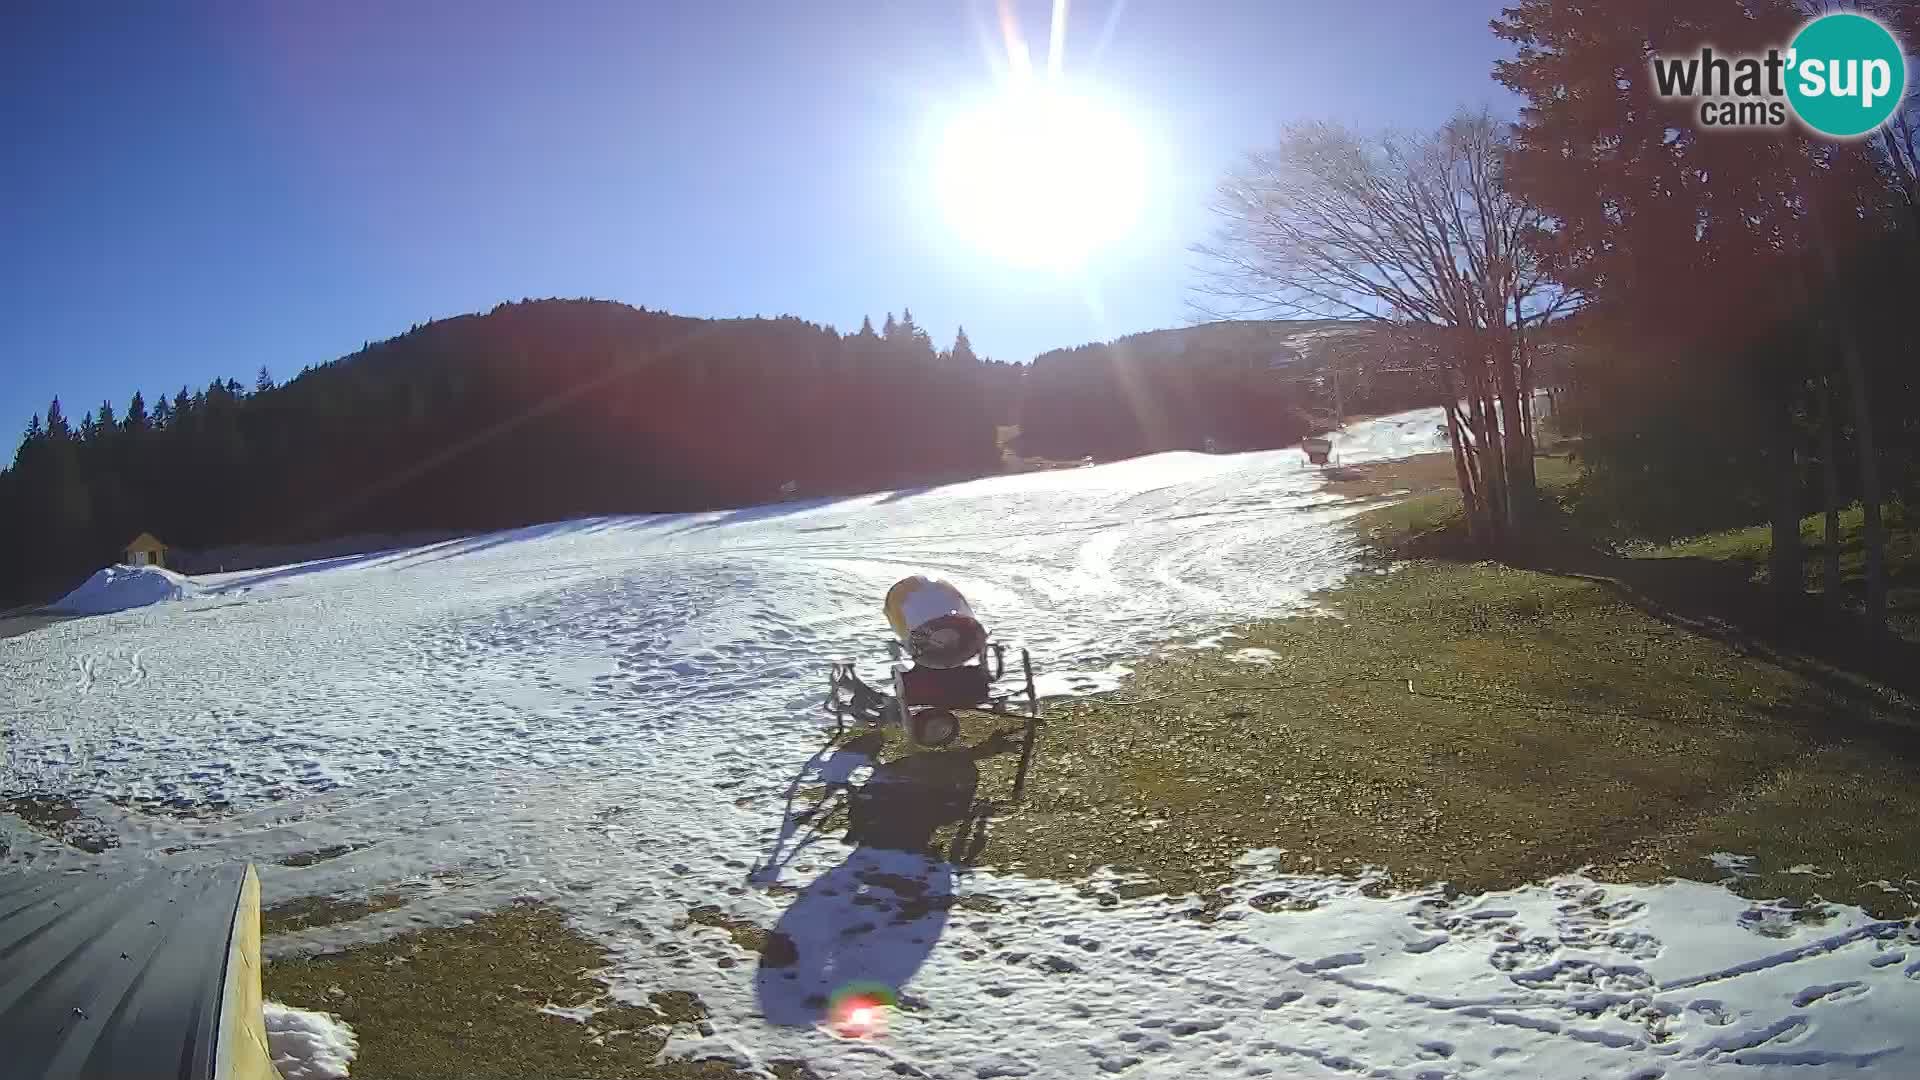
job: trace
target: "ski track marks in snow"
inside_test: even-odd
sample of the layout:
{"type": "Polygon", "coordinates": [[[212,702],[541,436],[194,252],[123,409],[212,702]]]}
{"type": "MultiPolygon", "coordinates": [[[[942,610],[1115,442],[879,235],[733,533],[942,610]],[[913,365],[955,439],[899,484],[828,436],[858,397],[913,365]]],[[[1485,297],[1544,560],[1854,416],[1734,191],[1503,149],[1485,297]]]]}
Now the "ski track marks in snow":
{"type": "Polygon", "coordinates": [[[796,718],[818,695],[822,659],[853,656],[877,670],[884,656],[878,600],[897,578],[920,571],[951,576],[1009,641],[1031,646],[1051,689],[1090,689],[1110,683],[1092,672],[1177,634],[1228,620],[1290,611],[1343,574],[1354,543],[1328,524],[1356,507],[1322,501],[1298,450],[1242,455],[1162,454],[1103,467],[992,478],[940,488],[712,514],[588,519],[307,565],[196,578],[197,597],[54,626],[7,643],[10,767],[23,786],[198,805],[244,806],[351,786],[374,788],[576,760],[583,746],[602,764],[641,760],[633,740],[641,729],[730,732],[745,723],[808,731],[796,718]]]}
{"type": "MultiPolygon", "coordinates": [[[[1602,886],[1576,878],[1489,897],[1364,896],[1359,882],[1285,876],[1251,852],[1229,907],[1211,924],[1183,897],[1097,903],[1112,875],[1081,885],[1033,881],[820,838],[786,812],[811,805],[799,792],[872,771],[851,752],[820,753],[823,661],[844,656],[881,670],[884,589],[908,572],[951,576],[1007,641],[1031,647],[1051,687],[1105,686],[1101,669],[1172,638],[1295,610],[1350,569],[1353,541],[1331,524],[1357,508],[1324,495],[1297,451],[1225,456],[1171,453],[1103,467],[994,478],[942,488],[702,515],[587,519],[314,565],[200,578],[201,596],[47,628],[0,644],[8,787],[66,791],[115,828],[121,847],[93,857],[1,824],[11,863],[52,868],[134,859],[186,864],[247,857],[260,865],[266,901],[406,886],[418,900],[355,922],[273,939],[275,952],[355,944],[527,898],[556,903],[615,952],[614,994],[692,990],[713,1010],[711,1034],[681,1031],[668,1050],[755,1063],[799,1055],[824,1077],[1247,1076],[1442,1078],[1920,1075],[1918,933],[1837,907],[1817,926],[1706,885],[1602,886]],[[815,1027],[822,995],[865,973],[905,981],[905,1003],[884,1039],[844,1042],[815,1027]],[[797,942],[794,962],[769,965],[686,913],[706,905],[797,942]],[[207,824],[121,812],[106,795],[227,804],[231,815],[207,824]],[[339,848],[345,853],[291,868],[287,856],[339,848]]],[[[1354,425],[1341,450],[1349,462],[1433,448],[1434,412],[1354,425]]]]}

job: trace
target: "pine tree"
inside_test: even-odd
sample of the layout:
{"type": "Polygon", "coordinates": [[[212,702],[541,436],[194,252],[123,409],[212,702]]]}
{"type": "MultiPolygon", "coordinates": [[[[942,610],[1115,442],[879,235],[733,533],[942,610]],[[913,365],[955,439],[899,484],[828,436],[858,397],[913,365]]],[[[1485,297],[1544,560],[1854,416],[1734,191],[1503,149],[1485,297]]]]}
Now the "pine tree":
{"type": "Polygon", "coordinates": [[[896,322],[890,317],[881,337],[890,346],[888,352],[894,362],[905,364],[931,363],[936,356],[929,335],[914,322],[910,309],[903,309],[900,319],[896,322]]]}
{"type": "Polygon", "coordinates": [[[313,365],[288,384],[272,383],[269,371],[249,386],[224,378],[149,399],[140,392],[92,411],[81,439],[58,402],[28,424],[14,468],[0,472],[0,523],[0,582],[0,603],[32,598],[33,589],[94,570],[131,531],[150,528],[184,545],[299,542],[361,530],[484,528],[588,513],[692,510],[752,503],[794,479],[810,492],[874,490],[949,475],[993,432],[961,399],[975,380],[900,361],[920,347],[910,311],[887,321],[895,341],[885,344],[869,318],[849,337],[792,316],[710,323],[716,332],[681,341],[692,320],[576,301],[544,301],[503,309],[498,320],[423,324],[415,334],[369,346],[364,362],[313,365]],[[395,459],[416,460],[525,411],[518,374],[535,364],[558,382],[575,386],[605,375],[608,364],[663,348],[678,350],[671,363],[633,364],[599,394],[578,397],[465,453],[459,465],[385,483],[395,459]],[[900,454],[924,419],[882,407],[893,396],[911,392],[963,403],[929,432],[933,446],[900,454]],[[835,404],[876,420],[812,439],[804,419],[835,404]],[[710,419],[720,409],[737,410],[743,422],[718,432],[710,419]],[[160,496],[162,478],[191,478],[190,490],[160,496]],[[259,493],[244,501],[220,496],[238,486],[259,493]]]}
{"type": "Polygon", "coordinates": [[[90,520],[90,500],[76,440],[56,397],[49,406],[46,437],[35,442],[31,474],[26,479],[28,513],[40,526],[28,540],[28,553],[41,567],[58,566],[75,550],[88,547],[86,529],[90,520]]]}
{"type": "Polygon", "coordinates": [[[79,458],[79,445],[70,440],[55,444],[48,477],[51,502],[48,508],[49,540],[53,551],[88,547],[86,532],[92,518],[92,506],[83,466],[79,458]]]}
{"type": "Polygon", "coordinates": [[[1789,0],[1698,0],[1679,6],[1603,0],[1573,6],[1549,0],[1519,0],[1492,24],[1496,35],[1518,46],[1515,57],[1495,64],[1495,78],[1526,101],[1505,168],[1508,189],[1540,210],[1555,226],[1538,240],[1561,283],[1586,294],[1588,332],[1608,339],[1609,362],[1584,364],[1581,416],[1587,480],[1617,504],[1612,511],[1664,532],[1707,531],[1764,513],[1773,523],[1770,577],[1784,612],[1798,605],[1801,591],[1800,494],[1806,481],[1799,459],[1808,391],[1837,355],[1846,371],[1862,503],[1869,622],[1875,624],[1879,480],[1868,381],[1854,333],[1870,321],[1867,310],[1832,300],[1803,301],[1809,283],[1835,295],[1831,251],[1864,249],[1888,192],[1865,143],[1825,143],[1800,137],[1726,139],[1696,127],[1681,109],[1659,103],[1644,56],[1687,53],[1705,40],[1734,54],[1789,39],[1806,14],[1789,0]],[[1830,340],[1811,345],[1805,335],[1822,327],[1830,340]]]}
{"type": "Polygon", "coordinates": [[[259,368],[254,386],[254,392],[258,394],[273,390],[276,386],[267,366],[263,365],[259,368]]]}
{"type": "Polygon", "coordinates": [[[903,309],[902,319],[900,328],[909,355],[916,361],[932,361],[936,355],[930,335],[913,321],[910,309],[903,309]]]}
{"type": "Polygon", "coordinates": [[[979,359],[974,351],[962,325],[957,331],[955,340],[949,355],[953,363],[957,365],[972,366],[979,364],[979,359]]]}
{"type": "Polygon", "coordinates": [[[14,473],[23,474],[31,460],[45,440],[45,433],[39,413],[34,413],[30,420],[14,459],[14,473]]]}

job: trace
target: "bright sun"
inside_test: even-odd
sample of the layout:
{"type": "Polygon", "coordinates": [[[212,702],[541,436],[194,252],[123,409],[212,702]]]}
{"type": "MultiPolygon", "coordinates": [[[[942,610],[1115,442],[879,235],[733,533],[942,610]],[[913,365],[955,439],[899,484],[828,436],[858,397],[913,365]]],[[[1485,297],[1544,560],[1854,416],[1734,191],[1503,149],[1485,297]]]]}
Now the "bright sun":
{"type": "Polygon", "coordinates": [[[1032,267],[1071,269],[1125,234],[1138,218],[1144,198],[1145,165],[1142,141],[1136,128],[1117,110],[1053,85],[1008,90],[993,100],[953,117],[945,129],[936,166],[940,203],[951,227],[967,242],[1006,262],[1032,267]]]}

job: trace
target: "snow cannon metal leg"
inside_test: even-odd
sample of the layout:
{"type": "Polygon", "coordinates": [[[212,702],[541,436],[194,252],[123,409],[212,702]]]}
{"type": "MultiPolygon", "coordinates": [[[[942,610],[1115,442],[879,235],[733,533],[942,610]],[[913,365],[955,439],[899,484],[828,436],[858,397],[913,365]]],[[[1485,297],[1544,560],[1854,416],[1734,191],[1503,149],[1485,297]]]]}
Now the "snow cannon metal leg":
{"type": "Polygon", "coordinates": [[[912,734],[910,709],[904,681],[904,672],[909,665],[902,658],[902,652],[897,642],[889,642],[889,650],[892,660],[890,667],[893,696],[892,700],[893,714],[891,720],[899,725],[902,731],[912,734]]]}
{"type": "Polygon", "coordinates": [[[829,689],[823,707],[834,716],[836,723],[835,739],[844,733],[850,720],[868,726],[881,723],[891,703],[885,694],[873,689],[857,677],[851,662],[836,662],[831,665],[829,689]]]}
{"type": "Polygon", "coordinates": [[[834,735],[836,739],[845,732],[847,716],[847,701],[843,692],[847,688],[845,682],[845,665],[836,662],[831,664],[828,690],[822,705],[823,709],[831,714],[837,723],[834,735]]]}

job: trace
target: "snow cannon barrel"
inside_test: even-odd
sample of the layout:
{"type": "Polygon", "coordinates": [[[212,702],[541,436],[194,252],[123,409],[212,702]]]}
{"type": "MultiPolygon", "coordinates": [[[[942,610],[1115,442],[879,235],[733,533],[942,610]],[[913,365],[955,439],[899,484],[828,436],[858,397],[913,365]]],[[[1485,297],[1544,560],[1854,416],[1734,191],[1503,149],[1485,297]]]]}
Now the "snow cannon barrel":
{"type": "Polygon", "coordinates": [[[1312,464],[1325,464],[1329,459],[1332,447],[1331,439],[1323,437],[1316,437],[1303,440],[1301,445],[1312,464]]]}
{"type": "Polygon", "coordinates": [[[951,583],[917,574],[900,580],[887,593],[885,609],[891,627],[916,662],[934,668],[952,668],[961,666],[980,653],[986,644],[987,630],[974,616],[967,601],[951,583]]]}

